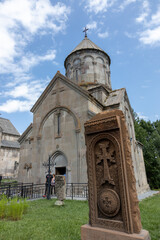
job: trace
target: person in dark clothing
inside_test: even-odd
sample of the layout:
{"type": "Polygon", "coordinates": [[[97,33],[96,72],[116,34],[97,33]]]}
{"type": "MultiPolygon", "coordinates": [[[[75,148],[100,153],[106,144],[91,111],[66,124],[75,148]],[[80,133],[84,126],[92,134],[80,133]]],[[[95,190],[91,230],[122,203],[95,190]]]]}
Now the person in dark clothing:
{"type": "Polygon", "coordinates": [[[46,175],[45,189],[45,195],[44,193],[43,197],[47,197],[45,196],[47,195],[49,186],[50,186],[50,192],[51,190],[51,184],[53,176],[52,174],[51,176],[51,172],[46,175]]]}

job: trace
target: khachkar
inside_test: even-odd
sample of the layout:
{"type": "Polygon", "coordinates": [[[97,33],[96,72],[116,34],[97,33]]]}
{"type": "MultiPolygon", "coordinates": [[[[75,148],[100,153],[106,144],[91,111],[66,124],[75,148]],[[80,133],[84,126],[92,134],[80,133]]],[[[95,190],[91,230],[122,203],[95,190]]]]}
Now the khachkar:
{"type": "Polygon", "coordinates": [[[131,157],[131,152],[130,141],[123,113],[119,110],[112,110],[110,111],[106,111],[96,115],[89,121],[85,123],[85,132],[87,151],[88,182],[89,186],[89,225],[83,225],[81,228],[81,239],[84,240],[130,240],[137,239],[149,240],[150,238],[148,231],[142,229],[137,195],[136,190],[136,186],[134,174],[131,157]]]}

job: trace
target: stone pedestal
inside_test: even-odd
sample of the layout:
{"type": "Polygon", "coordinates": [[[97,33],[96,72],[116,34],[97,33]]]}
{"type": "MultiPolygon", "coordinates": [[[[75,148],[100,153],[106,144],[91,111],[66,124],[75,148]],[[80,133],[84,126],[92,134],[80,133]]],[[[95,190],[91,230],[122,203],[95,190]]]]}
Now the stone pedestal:
{"type": "Polygon", "coordinates": [[[63,205],[63,201],[66,197],[66,187],[65,176],[61,175],[56,175],[55,178],[55,191],[57,198],[57,202],[56,200],[55,205],[59,205],[59,206],[63,205]]]}
{"type": "Polygon", "coordinates": [[[81,227],[81,240],[150,240],[150,237],[148,231],[144,230],[140,230],[142,231],[138,234],[132,233],[134,234],[129,234],[122,232],[112,230],[101,228],[95,227],[91,227],[91,226],[87,224],[82,226],[81,227]]]}

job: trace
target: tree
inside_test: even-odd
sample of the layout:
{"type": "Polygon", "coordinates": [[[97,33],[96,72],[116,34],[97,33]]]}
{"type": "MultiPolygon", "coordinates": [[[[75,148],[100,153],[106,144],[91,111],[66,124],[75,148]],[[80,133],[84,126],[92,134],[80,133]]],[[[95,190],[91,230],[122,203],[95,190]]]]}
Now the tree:
{"type": "Polygon", "coordinates": [[[143,151],[147,177],[149,184],[152,189],[157,188],[155,189],[160,188],[160,120],[156,120],[158,121],[151,123],[150,121],[146,121],[143,119],[139,119],[136,115],[135,120],[135,129],[136,139],[143,144],[143,151]]]}

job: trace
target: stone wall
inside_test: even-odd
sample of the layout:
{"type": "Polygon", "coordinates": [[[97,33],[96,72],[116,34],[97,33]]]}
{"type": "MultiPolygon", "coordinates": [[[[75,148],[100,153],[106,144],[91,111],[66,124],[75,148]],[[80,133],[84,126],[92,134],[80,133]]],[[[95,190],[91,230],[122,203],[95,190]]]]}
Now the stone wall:
{"type": "Polygon", "coordinates": [[[133,115],[127,95],[125,95],[124,99],[125,100],[121,102],[120,107],[120,108],[123,112],[125,116],[127,126],[130,140],[131,146],[131,151],[132,159],[134,170],[135,177],[136,181],[136,186],[138,194],[146,191],[149,190],[149,186],[147,182],[147,178],[145,168],[143,154],[142,146],[139,145],[141,144],[137,144],[136,137],[135,138],[134,122],[133,115]]]}
{"type": "MultiPolygon", "coordinates": [[[[66,163],[65,166],[58,165],[58,167],[66,167],[66,179],[69,183],[73,182],[86,183],[87,179],[86,152],[84,137],[84,122],[90,118],[89,112],[94,112],[95,114],[101,111],[101,109],[82,95],[58,80],[34,113],[32,132],[24,138],[21,144],[21,153],[19,177],[19,181],[31,182],[38,183],[43,183],[45,180],[45,176],[48,170],[49,169],[43,165],[46,165],[48,160],[49,154],[52,156],[52,163],[55,164],[57,157],[65,159],[66,163]],[[25,163],[32,163],[32,168],[28,170],[24,169],[25,163]],[[58,132],[58,115],[59,117],[60,125],[59,134],[58,132]],[[57,89],[64,90],[57,95],[57,89]],[[28,140],[30,137],[30,145],[28,140]]],[[[51,169],[53,174],[56,171],[57,165],[54,165],[51,169]]]]}
{"type": "Polygon", "coordinates": [[[106,85],[111,90],[110,72],[109,58],[103,52],[95,50],[91,50],[87,49],[89,50],[82,50],[70,55],[66,60],[66,76],[77,84],[84,83],[88,84],[89,83],[98,83],[106,85]]]}
{"type": "Polygon", "coordinates": [[[27,134],[24,141],[21,142],[20,155],[19,168],[18,177],[18,181],[20,182],[27,183],[32,182],[31,174],[32,168],[32,141],[33,143],[32,134],[32,129],[30,129],[30,130],[27,134]]]}
{"type": "MultiPolygon", "coordinates": [[[[0,175],[4,176],[2,177],[5,178],[17,178],[18,174],[19,163],[20,149],[16,148],[1,146],[0,149],[0,175]]],[[[7,140],[12,141],[14,142],[18,140],[18,138],[19,137],[15,136],[4,134],[1,133],[0,143],[2,139],[3,140],[7,140]]]]}

